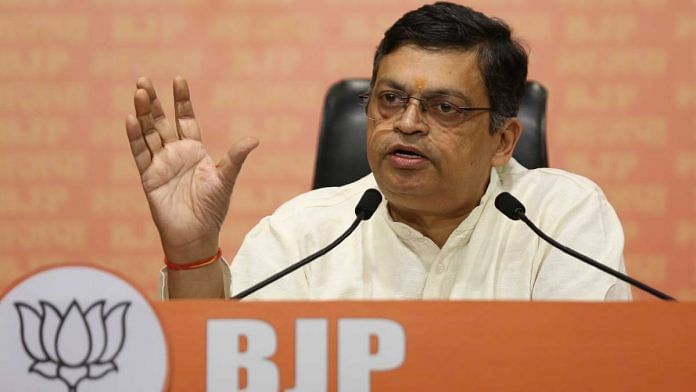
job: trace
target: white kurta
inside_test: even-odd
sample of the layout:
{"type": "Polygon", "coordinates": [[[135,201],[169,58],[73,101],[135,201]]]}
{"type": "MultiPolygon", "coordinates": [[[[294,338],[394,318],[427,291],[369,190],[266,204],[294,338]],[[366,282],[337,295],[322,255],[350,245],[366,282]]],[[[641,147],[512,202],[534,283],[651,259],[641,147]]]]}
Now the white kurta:
{"type": "MultiPolygon", "coordinates": [[[[511,221],[494,207],[495,196],[504,191],[510,192],[526,206],[527,216],[552,238],[613,268],[624,271],[623,252],[623,232],[616,214],[599,188],[588,179],[556,169],[528,170],[512,160],[506,166],[492,171],[489,185],[480,203],[452,234],[441,249],[429,239],[407,225],[393,221],[388,213],[387,202],[383,202],[370,220],[363,222],[349,238],[328,254],[261,290],[249,298],[266,299],[426,299],[583,300],[600,301],[608,299],[628,300],[632,297],[626,284],[555,249],[539,238],[520,221],[511,221]]],[[[347,229],[355,217],[354,208],[365,189],[378,187],[371,175],[344,187],[320,189],[303,194],[286,203],[250,231],[231,265],[231,272],[225,278],[232,294],[239,292],[327,245],[347,229]]],[[[165,270],[162,275],[163,298],[167,296],[165,270]]]]}

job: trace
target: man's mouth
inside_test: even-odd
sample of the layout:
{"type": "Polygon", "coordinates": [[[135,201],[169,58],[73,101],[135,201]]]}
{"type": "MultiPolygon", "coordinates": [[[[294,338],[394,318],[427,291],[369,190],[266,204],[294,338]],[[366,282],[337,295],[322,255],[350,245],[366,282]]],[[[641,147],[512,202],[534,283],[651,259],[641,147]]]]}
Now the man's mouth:
{"type": "Polygon", "coordinates": [[[416,152],[407,150],[399,149],[397,149],[391,154],[401,157],[409,159],[415,159],[424,158],[423,156],[416,152]]]}
{"type": "Polygon", "coordinates": [[[419,148],[415,146],[408,145],[402,144],[397,144],[390,147],[389,154],[403,158],[410,159],[428,159],[425,153],[419,148]]]}
{"type": "Polygon", "coordinates": [[[418,169],[426,167],[428,165],[429,159],[419,150],[414,147],[404,146],[394,146],[390,153],[388,154],[389,160],[394,167],[400,169],[418,169]]]}

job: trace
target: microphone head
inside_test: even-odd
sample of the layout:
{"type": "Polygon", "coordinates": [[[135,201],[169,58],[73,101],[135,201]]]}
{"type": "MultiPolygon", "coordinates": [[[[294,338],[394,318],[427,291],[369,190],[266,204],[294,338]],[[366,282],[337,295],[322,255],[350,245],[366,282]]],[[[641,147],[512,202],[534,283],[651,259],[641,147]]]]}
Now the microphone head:
{"type": "Polygon", "coordinates": [[[525,208],[520,201],[515,198],[514,196],[507,192],[502,192],[497,196],[495,200],[495,204],[496,208],[509,218],[513,220],[519,220],[521,215],[524,215],[526,211],[525,208]]]}
{"type": "Polygon", "coordinates": [[[355,208],[355,214],[363,220],[369,220],[374,213],[382,200],[382,196],[378,190],[374,189],[367,189],[364,193],[355,208]]]}

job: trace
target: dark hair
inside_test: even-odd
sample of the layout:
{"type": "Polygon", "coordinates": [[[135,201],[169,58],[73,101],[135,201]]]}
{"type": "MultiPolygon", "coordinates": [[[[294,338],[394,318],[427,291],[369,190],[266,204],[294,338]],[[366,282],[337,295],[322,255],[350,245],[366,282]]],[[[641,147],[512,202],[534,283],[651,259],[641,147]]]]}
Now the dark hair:
{"type": "Polygon", "coordinates": [[[490,102],[490,132],[492,133],[502,126],[506,119],[516,116],[522,99],[527,73],[527,54],[521,43],[512,38],[511,29],[504,21],[489,17],[468,7],[446,2],[438,2],[407,13],[385,32],[384,37],[377,48],[374,58],[371,84],[373,87],[381,60],[386,55],[405,45],[413,45],[430,50],[450,49],[459,50],[476,50],[479,69],[483,78],[490,102]]]}

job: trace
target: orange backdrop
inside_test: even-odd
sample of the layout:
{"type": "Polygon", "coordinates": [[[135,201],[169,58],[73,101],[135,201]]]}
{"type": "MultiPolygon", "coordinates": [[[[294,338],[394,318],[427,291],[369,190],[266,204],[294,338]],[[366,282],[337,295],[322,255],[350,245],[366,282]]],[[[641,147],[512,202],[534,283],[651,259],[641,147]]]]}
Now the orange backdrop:
{"type": "MultiPolygon", "coordinates": [[[[239,180],[221,242],[226,255],[234,254],[245,233],[263,216],[272,212],[281,202],[310,188],[321,103],[328,85],[341,78],[370,75],[372,53],[384,30],[406,11],[417,7],[421,1],[377,0],[218,0],[0,0],[0,288],[38,266],[64,261],[90,261],[124,273],[156,297],[157,275],[162,256],[122,125],[125,114],[131,111],[135,79],[141,75],[152,76],[167,108],[171,107],[171,79],[180,73],[188,78],[197,115],[202,123],[204,140],[214,155],[219,157],[234,138],[252,134],[261,140],[261,147],[252,153],[239,180]]],[[[508,21],[531,48],[530,78],[543,82],[550,91],[548,132],[551,165],[590,177],[603,187],[623,222],[626,234],[626,262],[630,273],[683,299],[696,299],[696,21],[695,0],[475,0],[467,4],[508,21]]]]}

